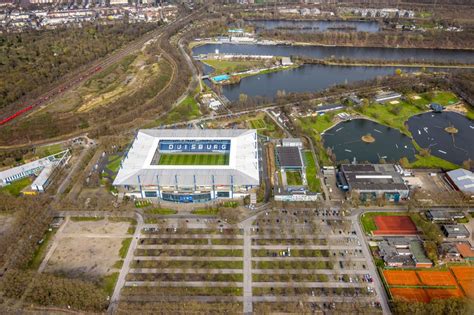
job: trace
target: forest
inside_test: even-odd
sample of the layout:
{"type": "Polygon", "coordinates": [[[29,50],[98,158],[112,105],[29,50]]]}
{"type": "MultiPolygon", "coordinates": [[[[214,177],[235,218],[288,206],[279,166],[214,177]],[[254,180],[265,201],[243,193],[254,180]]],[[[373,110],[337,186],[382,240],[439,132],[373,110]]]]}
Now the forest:
{"type": "Polygon", "coordinates": [[[64,28],[52,30],[38,31],[33,30],[20,33],[12,33],[0,34],[0,109],[26,96],[35,96],[42,92],[45,88],[65,75],[82,66],[103,57],[127,43],[156,28],[156,24],[138,24],[119,23],[112,25],[88,25],[81,28],[64,28]]]}

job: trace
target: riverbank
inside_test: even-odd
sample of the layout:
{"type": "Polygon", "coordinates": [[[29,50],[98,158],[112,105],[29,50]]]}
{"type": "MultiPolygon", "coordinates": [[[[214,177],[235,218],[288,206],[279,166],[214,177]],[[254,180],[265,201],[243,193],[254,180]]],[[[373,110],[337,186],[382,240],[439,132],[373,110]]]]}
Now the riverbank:
{"type": "Polygon", "coordinates": [[[367,62],[363,61],[341,60],[316,59],[312,61],[305,61],[304,64],[319,64],[331,66],[349,66],[372,67],[392,67],[415,68],[426,68],[449,69],[474,69],[474,64],[455,64],[433,63],[421,63],[417,62],[413,63],[407,62],[386,62],[378,60],[371,61],[367,62]]]}
{"type": "Polygon", "coordinates": [[[221,81],[215,81],[211,75],[210,79],[214,84],[229,85],[239,83],[241,79],[253,76],[271,73],[298,68],[301,65],[297,64],[286,66],[278,66],[258,69],[254,69],[246,71],[232,73],[225,75],[229,78],[221,81]]]}

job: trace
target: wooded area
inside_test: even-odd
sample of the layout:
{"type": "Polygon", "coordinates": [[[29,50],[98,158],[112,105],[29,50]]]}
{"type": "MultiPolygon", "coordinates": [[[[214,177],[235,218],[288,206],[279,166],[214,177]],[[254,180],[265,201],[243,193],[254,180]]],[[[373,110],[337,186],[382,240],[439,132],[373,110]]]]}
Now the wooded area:
{"type": "Polygon", "coordinates": [[[41,31],[32,30],[19,33],[6,33],[0,35],[0,108],[16,101],[25,96],[36,96],[49,85],[75,69],[79,67],[104,56],[156,27],[156,24],[139,24],[117,23],[113,25],[88,25],[82,28],[64,28],[41,31]]]}

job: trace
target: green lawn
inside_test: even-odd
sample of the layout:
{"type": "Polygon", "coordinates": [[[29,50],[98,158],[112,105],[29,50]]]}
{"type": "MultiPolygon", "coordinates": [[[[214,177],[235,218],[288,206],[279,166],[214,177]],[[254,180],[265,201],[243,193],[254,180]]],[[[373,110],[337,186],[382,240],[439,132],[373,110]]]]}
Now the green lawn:
{"type": "Polygon", "coordinates": [[[453,93],[449,91],[434,91],[432,92],[428,92],[421,95],[424,98],[433,103],[438,103],[444,106],[445,106],[457,103],[459,100],[457,96],[453,93]]]}
{"type": "Polygon", "coordinates": [[[219,213],[219,209],[217,208],[199,208],[201,209],[196,209],[191,211],[192,214],[199,215],[216,215],[219,213]]]}
{"type": "Polygon", "coordinates": [[[122,240],[122,245],[119,251],[119,254],[120,258],[125,259],[126,256],[132,240],[132,238],[127,238],[122,240]]]}
{"type": "Polygon", "coordinates": [[[265,60],[214,60],[209,59],[202,62],[214,68],[214,74],[230,73],[235,72],[239,72],[244,71],[255,68],[261,68],[265,67],[265,60]]]}
{"type": "Polygon", "coordinates": [[[229,165],[229,154],[161,154],[160,156],[159,165],[229,165]]]}
{"type": "Polygon", "coordinates": [[[28,262],[28,266],[29,268],[37,270],[42,262],[45,255],[46,255],[46,251],[49,242],[57,231],[57,229],[53,229],[50,231],[48,230],[43,237],[43,243],[39,244],[34,253],[32,259],[28,262]]]}
{"type": "Polygon", "coordinates": [[[334,125],[333,118],[335,114],[342,112],[343,111],[336,111],[324,115],[320,115],[316,116],[301,118],[299,119],[300,123],[304,130],[305,129],[313,129],[317,131],[319,133],[321,133],[334,125]]]}
{"type": "Polygon", "coordinates": [[[370,233],[373,231],[377,230],[376,223],[375,225],[374,218],[376,216],[405,216],[409,214],[405,212],[367,212],[361,216],[361,221],[363,228],[365,232],[370,233]]]}
{"type": "Polygon", "coordinates": [[[321,184],[320,180],[317,176],[317,172],[315,162],[312,155],[313,154],[309,151],[305,151],[307,152],[304,152],[306,171],[306,176],[308,184],[308,186],[311,192],[320,192],[321,190],[321,184]]]}
{"type": "Polygon", "coordinates": [[[102,286],[105,292],[110,296],[112,296],[115,286],[119,276],[119,272],[115,272],[111,274],[103,277],[102,282],[102,286]]]}
{"type": "Polygon", "coordinates": [[[22,190],[28,186],[32,183],[30,177],[25,177],[27,178],[20,179],[15,181],[8,185],[4,187],[0,188],[0,192],[5,192],[14,196],[19,196],[22,190]]]}
{"type": "Polygon", "coordinates": [[[287,171],[285,172],[287,180],[287,185],[292,186],[302,185],[302,180],[301,173],[298,171],[287,171]]]}
{"type": "Polygon", "coordinates": [[[445,160],[431,155],[425,157],[419,156],[421,155],[416,155],[417,160],[411,163],[410,162],[410,167],[413,168],[440,168],[444,170],[450,170],[457,169],[460,167],[459,166],[455,164],[445,160]]]}
{"type": "Polygon", "coordinates": [[[424,111],[421,105],[418,106],[399,100],[399,104],[392,104],[388,103],[382,104],[374,103],[368,106],[362,106],[357,109],[363,114],[374,119],[383,124],[401,130],[404,134],[409,134],[408,128],[406,128],[405,123],[409,117],[420,113],[424,111]]]}
{"type": "Polygon", "coordinates": [[[177,212],[176,210],[164,208],[155,208],[153,209],[149,209],[145,210],[145,213],[150,214],[163,215],[167,215],[176,214],[177,212]]]}
{"type": "Polygon", "coordinates": [[[61,144],[53,144],[53,145],[38,147],[36,150],[36,156],[37,154],[39,158],[44,157],[58,153],[64,150],[61,144]]]}
{"type": "Polygon", "coordinates": [[[108,157],[108,163],[106,166],[108,169],[115,173],[117,173],[120,167],[120,162],[121,164],[122,157],[118,155],[112,155],[108,157]]]}
{"type": "Polygon", "coordinates": [[[201,116],[200,108],[199,105],[192,95],[189,95],[177,106],[162,118],[157,121],[157,125],[164,125],[173,124],[178,122],[191,120],[197,118],[201,116]]]}
{"type": "Polygon", "coordinates": [[[70,220],[74,222],[94,221],[99,221],[104,220],[104,217],[71,217],[70,220]]]}
{"type": "Polygon", "coordinates": [[[263,113],[261,113],[251,117],[247,116],[243,116],[244,121],[245,120],[248,127],[253,129],[257,129],[258,133],[269,137],[276,138],[280,138],[284,137],[284,134],[280,128],[275,124],[273,120],[263,113]]]}
{"type": "Polygon", "coordinates": [[[254,119],[249,121],[250,124],[253,129],[264,129],[266,128],[266,124],[264,120],[265,119],[254,119]]]}

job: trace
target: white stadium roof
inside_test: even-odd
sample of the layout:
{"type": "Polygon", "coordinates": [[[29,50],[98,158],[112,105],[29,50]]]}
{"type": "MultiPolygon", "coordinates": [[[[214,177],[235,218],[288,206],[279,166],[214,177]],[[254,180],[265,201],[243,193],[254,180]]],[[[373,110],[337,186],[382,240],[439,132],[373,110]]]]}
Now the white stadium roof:
{"type": "Polygon", "coordinates": [[[149,185],[174,186],[178,181],[178,186],[207,185],[259,185],[259,176],[257,135],[256,130],[232,129],[144,129],[139,131],[113,183],[115,185],[145,186],[149,185]],[[151,163],[159,144],[159,140],[230,140],[229,165],[152,165],[151,163]]]}

